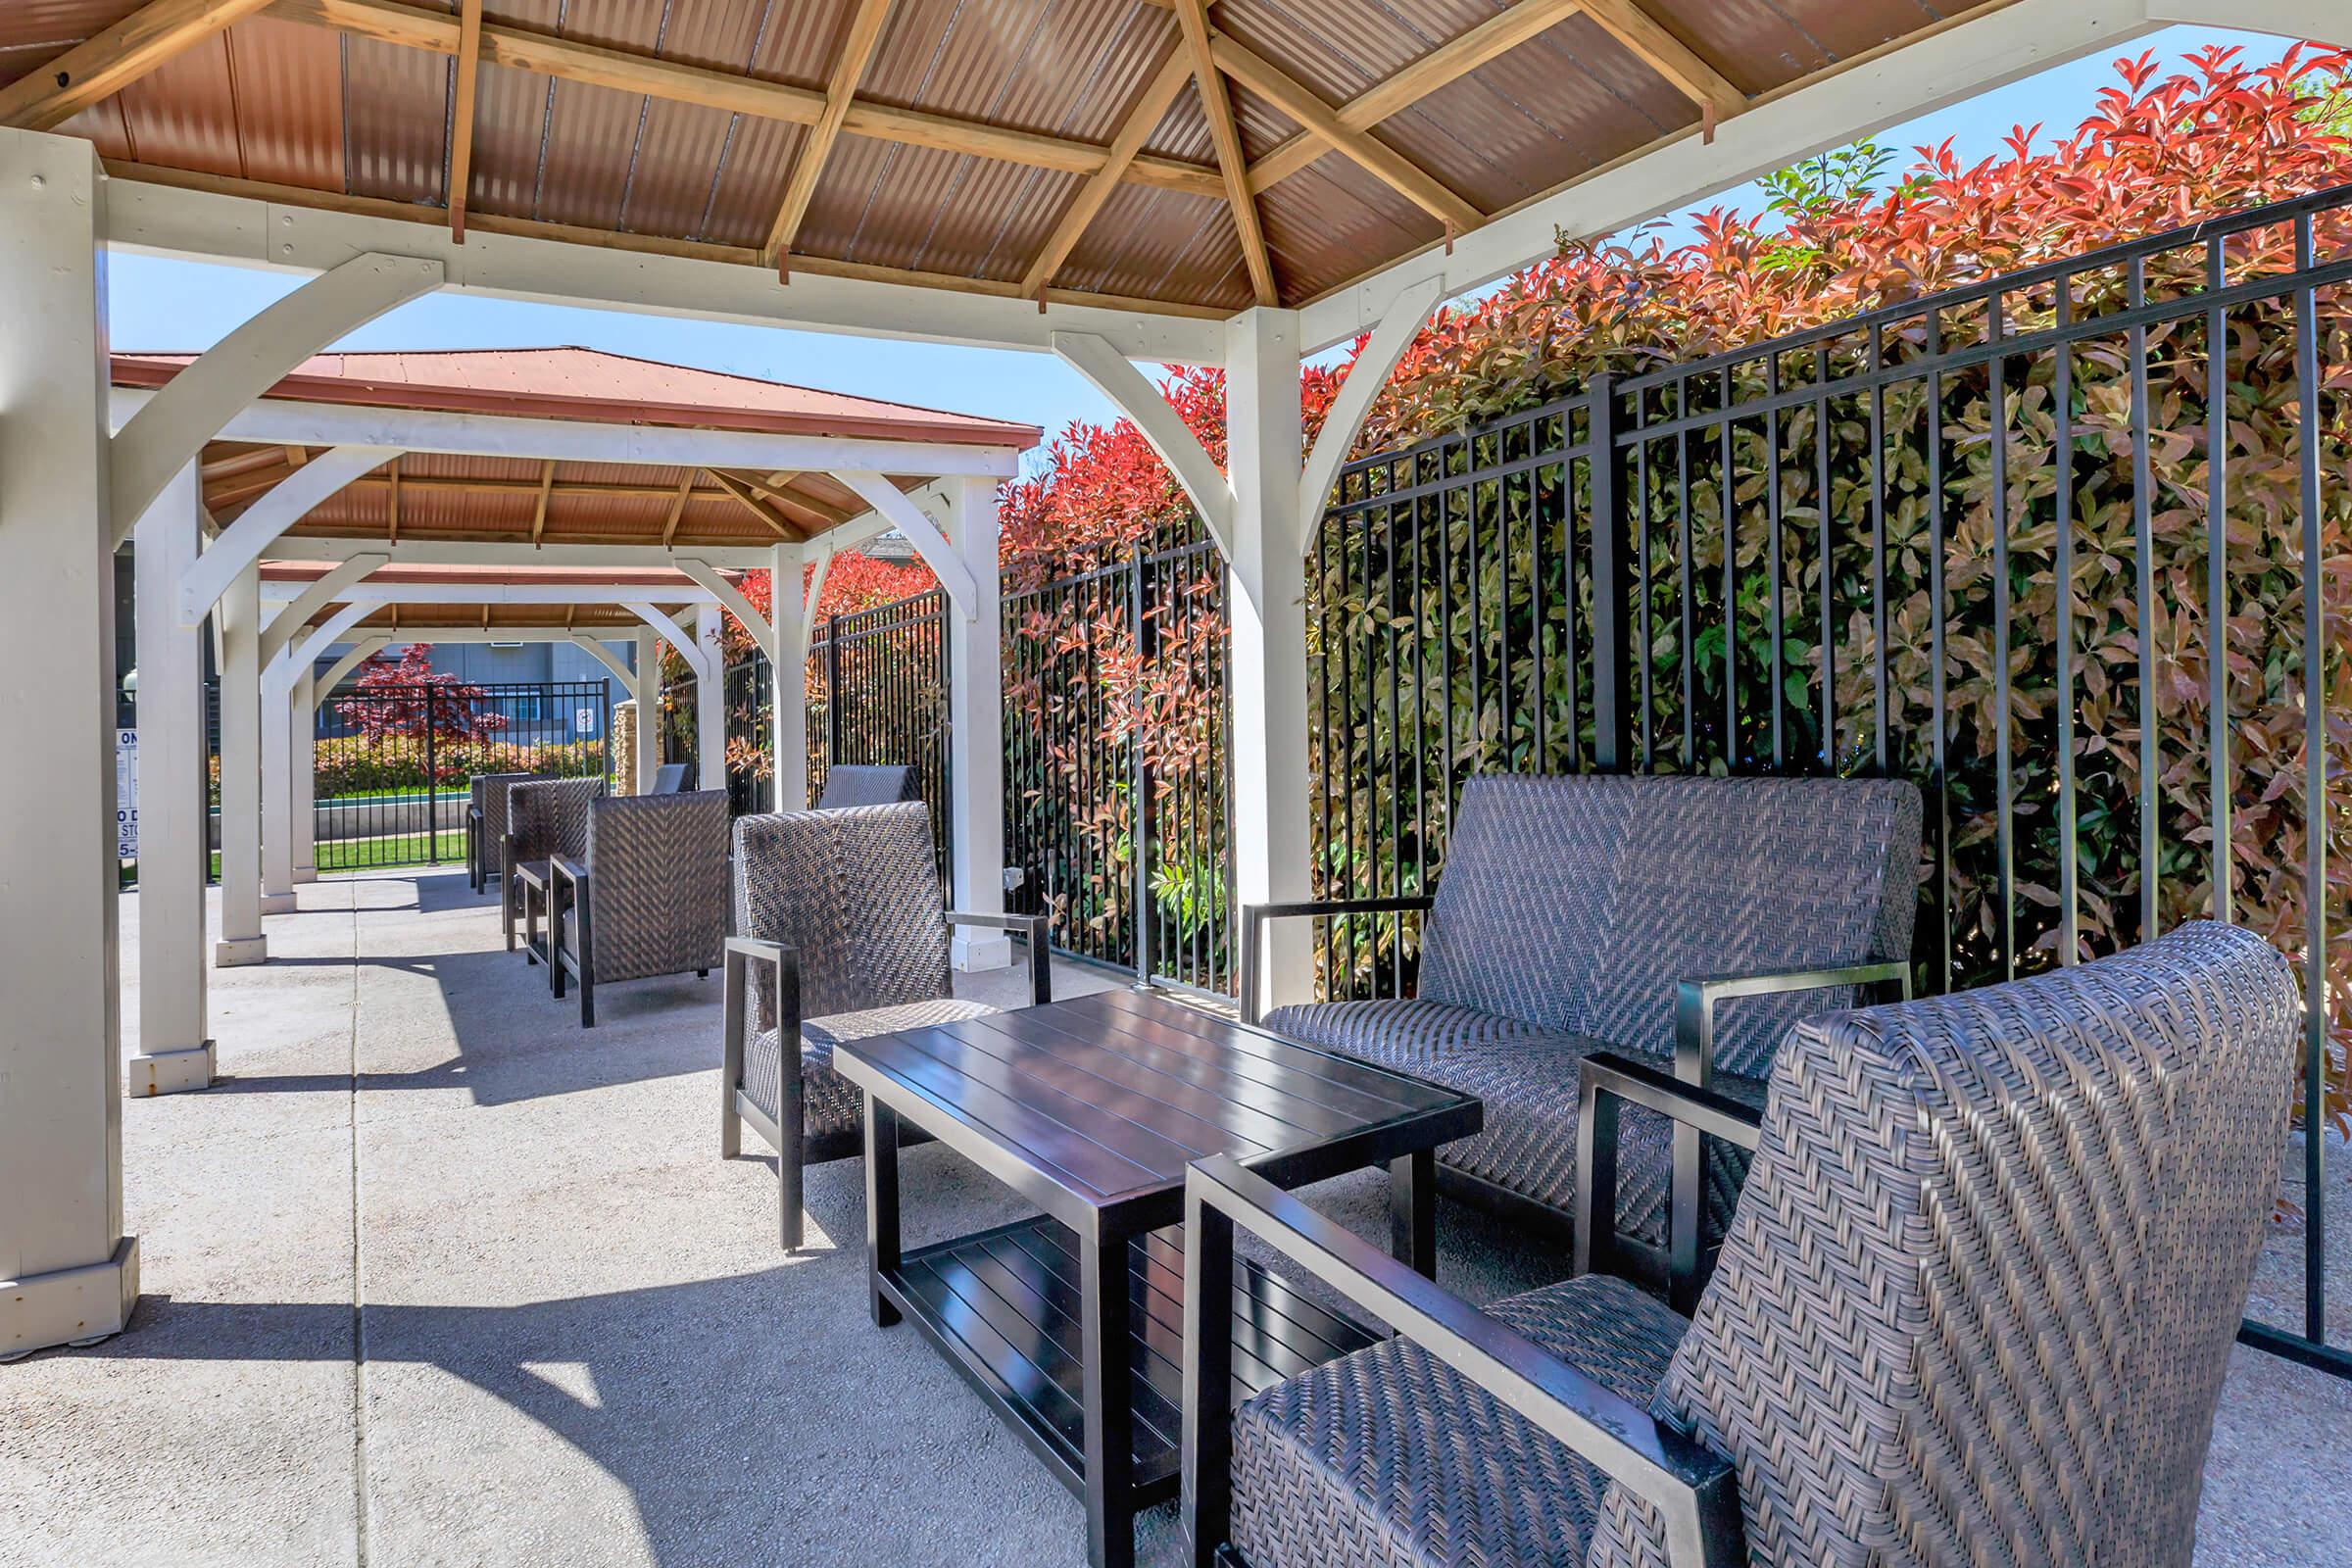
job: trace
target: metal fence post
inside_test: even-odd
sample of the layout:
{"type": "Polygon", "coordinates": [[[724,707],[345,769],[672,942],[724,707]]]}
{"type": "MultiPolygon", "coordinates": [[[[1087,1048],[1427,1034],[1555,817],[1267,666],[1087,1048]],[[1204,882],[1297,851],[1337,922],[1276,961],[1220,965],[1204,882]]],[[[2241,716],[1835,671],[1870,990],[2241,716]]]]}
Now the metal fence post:
{"type": "Polygon", "coordinates": [[[841,674],[841,640],[840,615],[828,616],[826,642],[826,763],[828,769],[841,761],[842,711],[844,695],[841,674]]]}
{"type": "Polygon", "coordinates": [[[424,689],[425,735],[424,760],[426,821],[426,858],[428,864],[438,865],[438,773],[436,756],[437,692],[428,684],[424,689]]]}
{"type": "Polygon", "coordinates": [[[1131,731],[1129,753],[1131,834],[1134,875],[1132,901],[1135,988],[1143,991],[1152,988],[1154,927],[1151,884],[1152,838],[1151,772],[1147,757],[1140,698],[1147,658],[1144,602],[1146,571],[1144,549],[1139,541],[1128,562],[1129,625],[1136,662],[1138,708],[1131,731]]]}
{"type": "Polygon", "coordinates": [[[1627,513],[1626,457],[1617,440],[1618,405],[1615,377],[1601,373],[1590,382],[1587,402],[1592,543],[1594,748],[1594,764],[1603,772],[1626,771],[1631,765],[1630,655],[1634,621],[1629,601],[1632,530],[1627,513]]]}

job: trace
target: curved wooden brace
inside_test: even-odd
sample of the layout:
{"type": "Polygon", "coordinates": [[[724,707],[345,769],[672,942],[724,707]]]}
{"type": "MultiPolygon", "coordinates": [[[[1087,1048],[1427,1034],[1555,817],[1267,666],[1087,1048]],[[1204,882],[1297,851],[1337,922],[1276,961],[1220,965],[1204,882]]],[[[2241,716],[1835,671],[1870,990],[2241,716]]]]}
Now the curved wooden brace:
{"type": "Polygon", "coordinates": [[[769,653],[772,659],[775,646],[773,627],[767,617],[762,616],[735,585],[706,562],[696,558],[680,557],[675,560],[676,568],[713,595],[722,607],[732,613],[751,635],[758,646],[769,653]]]}
{"type": "Polygon", "coordinates": [[[1234,556],[1233,533],[1236,505],[1232,488],[1209,455],[1157,389],[1107,340],[1095,334],[1056,331],[1051,339],[1054,353],[1080,372],[1131,419],[1176,476],[1228,560],[1234,556]]]}
{"type": "Polygon", "coordinates": [[[878,472],[858,470],[835,470],[833,476],[850,488],[909,540],[934,572],[952,600],[967,619],[973,617],[978,600],[978,588],[969,568],[929,516],[889,478],[878,472]]]}
{"type": "Polygon", "coordinates": [[[259,655],[264,665],[273,660],[319,609],[374,570],[388,563],[389,555],[382,552],[362,552],[345,560],[305,589],[301,595],[280,609],[262,631],[259,655]]]}
{"type": "Polygon", "coordinates": [[[177,373],[115,434],[110,445],[113,544],[117,549],[176,469],[188,463],[236,416],[305,360],[360,326],[442,283],[445,270],[439,261],[363,252],[314,278],[250,318],[177,373]]]}
{"type": "Polygon", "coordinates": [[[1405,285],[1395,298],[1337,394],[1305,463],[1300,491],[1299,538],[1310,552],[1318,535],[1318,525],[1339,470],[1357,436],[1374,401],[1424,323],[1446,294],[1443,273],[1405,285]]]}
{"type": "Polygon", "coordinates": [[[375,446],[343,446],[324,451],[255,501],[202,552],[181,581],[178,608],[181,626],[199,625],[241,571],[258,562],[285,530],[316,507],[357,479],[401,454],[398,448],[375,446]]]}
{"type": "Polygon", "coordinates": [[[383,635],[370,635],[358,642],[319,677],[315,686],[314,707],[321,705],[344,678],[363,662],[389,645],[390,637],[383,635]]]}
{"type": "Polygon", "coordinates": [[[698,641],[665,612],[651,604],[631,603],[624,607],[646,625],[654,629],[677,651],[699,680],[712,678],[701,655],[698,641]]]}
{"type": "Polygon", "coordinates": [[[262,682],[265,700],[287,701],[290,697],[296,670],[312,662],[346,632],[378,607],[367,604],[341,605],[326,621],[303,635],[290,651],[263,663],[262,682]]]}
{"type": "Polygon", "coordinates": [[[629,667],[599,641],[588,633],[573,632],[568,635],[568,641],[594,657],[608,668],[622,684],[625,689],[632,686],[635,678],[629,667]]]}

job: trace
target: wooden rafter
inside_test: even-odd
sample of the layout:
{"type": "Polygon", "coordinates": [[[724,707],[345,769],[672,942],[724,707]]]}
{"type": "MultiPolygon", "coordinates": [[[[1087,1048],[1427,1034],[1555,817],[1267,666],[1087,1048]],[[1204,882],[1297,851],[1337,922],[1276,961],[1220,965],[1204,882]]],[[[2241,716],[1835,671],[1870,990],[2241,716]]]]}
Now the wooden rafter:
{"type": "Polygon", "coordinates": [[[778,470],[762,476],[750,473],[731,471],[733,476],[756,493],[792,512],[806,513],[814,517],[822,527],[828,528],[850,520],[855,513],[823,503],[803,491],[793,488],[792,482],[800,476],[795,470],[778,470]]]}
{"type": "Polygon", "coordinates": [[[552,459],[544,462],[538,496],[536,503],[531,536],[533,547],[538,549],[543,539],[555,479],[556,464],[552,459]]]}
{"type": "Polygon", "coordinates": [[[387,540],[397,543],[400,524],[401,461],[396,455],[387,466],[388,470],[387,540]]]}
{"type": "Polygon", "coordinates": [[[1212,56],[1206,0],[1179,0],[1176,10],[1197,86],[1256,303],[1261,306],[1275,305],[1278,299],[1270,258],[1249,181],[1248,163],[1223,77],[1212,56]]]}
{"type": "MultiPolygon", "coordinates": [[[[825,112],[827,95],[807,88],[488,22],[481,29],[481,58],[490,64],[650,97],[792,123],[814,124],[825,112]]],[[[852,99],[841,132],[1089,176],[1103,168],[1108,149],[1093,143],[950,116],[852,99]]],[[[271,16],[330,27],[390,44],[453,55],[459,47],[459,24],[448,14],[385,0],[274,0],[271,16]]],[[[1142,155],[1133,161],[1123,176],[1130,181],[1209,196],[1221,195],[1220,177],[1214,169],[1174,159],[1142,155]]]]}
{"type": "Polygon", "coordinates": [[[757,493],[748,478],[728,471],[710,470],[711,476],[723,490],[780,539],[790,542],[809,538],[808,532],[793,525],[757,493]]]}
{"type": "MultiPolygon", "coordinates": [[[[1354,131],[1365,131],[1586,9],[1586,0],[1521,0],[1517,3],[1427,54],[1336,109],[1338,122],[1354,131]]],[[[1284,142],[1251,167],[1250,183],[1252,192],[1262,192],[1322,157],[1331,147],[1312,131],[1302,131],[1284,142]]]]}
{"type": "Polygon", "coordinates": [[[270,0],[152,0],[137,11],[0,89],[0,124],[39,130],[51,129],[143,76],[190,47],[263,9],[270,0]]]}
{"type": "Polygon", "coordinates": [[[1587,0],[1584,8],[1591,18],[1650,68],[1718,120],[1739,113],[1747,106],[1744,93],[1678,38],[1636,0],[1587,0]]]}
{"type": "Polygon", "coordinates": [[[672,544],[688,502],[696,486],[700,470],[690,469],[677,488],[667,512],[662,530],[662,543],[665,549],[672,544]]]}
{"type": "Polygon", "coordinates": [[[462,0],[459,44],[456,58],[451,143],[447,187],[447,203],[453,242],[463,244],[468,193],[480,57],[483,0],[462,0]]]}
{"type": "Polygon", "coordinates": [[[1122,122],[1103,168],[1086,181],[1063,213],[1022,278],[1019,293],[1033,295],[1046,288],[1117,185],[1146,139],[1152,133],[1185,84],[1192,78],[1192,64],[1179,40],[1170,49],[1122,122]]]}
{"type": "Polygon", "coordinates": [[[1249,88],[1455,232],[1464,232],[1484,221],[1484,214],[1422,168],[1370,134],[1343,124],[1336,111],[1299,82],[1230,36],[1219,32],[1210,41],[1217,68],[1249,88]]]}
{"type": "Polygon", "coordinates": [[[876,47],[890,10],[891,0],[858,0],[828,80],[823,113],[806,133],[790,172],[780,210],[769,230],[765,251],[782,271],[788,270],[788,258],[823,169],[850,111],[858,85],[876,47]]]}

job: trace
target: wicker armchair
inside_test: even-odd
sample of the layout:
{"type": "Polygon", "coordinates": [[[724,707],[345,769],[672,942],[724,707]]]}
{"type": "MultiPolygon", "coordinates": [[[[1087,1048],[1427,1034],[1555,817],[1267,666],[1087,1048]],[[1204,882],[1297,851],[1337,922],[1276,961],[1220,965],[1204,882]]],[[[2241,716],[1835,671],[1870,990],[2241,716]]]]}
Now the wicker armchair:
{"type": "MultiPolygon", "coordinates": [[[[589,805],[606,794],[606,780],[600,777],[534,779],[510,784],[506,790],[506,830],[501,839],[501,907],[503,931],[508,952],[516,949],[515,928],[518,915],[535,923],[546,906],[551,874],[550,861],[557,854],[577,858],[584,853],[589,805]]],[[[532,957],[537,957],[537,942],[532,942],[532,957]]]]}
{"type": "Polygon", "coordinates": [[[584,853],[578,859],[559,853],[550,859],[548,961],[553,995],[563,999],[567,976],[577,980],[582,1027],[593,1027],[595,987],[607,983],[692,971],[703,977],[721,961],[728,923],[728,799],[723,791],[599,799],[588,807],[584,853]]]}
{"type": "Polygon", "coordinates": [[[828,767],[816,809],[833,809],[888,804],[921,799],[916,768],[906,765],[839,764],[828,767]]]}
{"type": "Polygon", "coordinates": [[[1583,1563],[1592,1568],[2026,1563],[2188,1568],[2215,1408],[2278,1179],[2299,1034],[2300,999],[2284,959],[2248,931],[2199,922],[2125,955],[2004,986],[1800,1022],[1778,1055],[1762,1111],[1605,1054],[1585,1062],[1587,1201],[1607,1201],[1609,1121],[1623,1104],[1691,1120],[1758,1151],[1718,1271],[1690,1321],[1607,1276],[1585,1275],[1476,1310],[1227,1160],[1194,1167],[1188,1188],[1186,1307],[1186,1514],[1200,1564],[1223,1543],[1249,1567],[1583,1563]],[[1229,1313],[1234,1226],[1249,1230],[1398,1331],[1398,1337],[1230,1404],[1232,1334],[1200,1334],[1205,1301],[1229,1313]]]}
{"type": "Polygon", "coordinates": [[[525,772],[476,774],[469,780],[469,796],[466,826],[466,851],[470,889],[479,892],[490,880],[493,866],[498,863],[507,830],[507,788],[514,783],[530,781],[540,776],[525,772]]]}
{"type": "Polygon", "coordinates": [[[921,802],[741,817],[735,827],[735,917],[737,934],[725,944],[721,1157],[737,1157],[746,1123],[779,1153],[781,1243],[790,1251],[803,1243],[802,1166],[853,1155],[860,1150],[861,1095],[830,1066],[835,1043],[984,1014],[998,1009],[952,996],[949,940],[951,925],[987,926],[1027,935],[1032,1004],[1051,1000],[1044,917],[943,912],[929,814],[921,802]]]}
{"type": "MultiPolygon", "coordinates": [[[[1336,910],[1422,910],[1418,997],[1282,1006],[1263,1018],[1268,1029],[1479,1094],[1486,1106],[1485,1130],[1439,1152],[1445,1188],[1538,1228],[1566,1228],[1575,1209],[1579,1064],[1594,1050],[1620,1050],[1687,1080],[1758,1105],[1775,1046],[1799,1016],[1848,1004],[1858,986],[1906,995],[1921,835],[1920,794],[1904,781],[1619,776],[1477,778],[1464,787],[1436,897],[1245,909],[1242,990],[1247,1016],[1257,996],[1265,920],[1336,910]]],[[[1644,1111],[1627,1117],[1616,1225],[1627,1236],[1626,1266],[1647,1280],[1668,1279],[1676,1305],[1688,1311],[1736,1200],[1745,1156],[1644,1111]]]]}

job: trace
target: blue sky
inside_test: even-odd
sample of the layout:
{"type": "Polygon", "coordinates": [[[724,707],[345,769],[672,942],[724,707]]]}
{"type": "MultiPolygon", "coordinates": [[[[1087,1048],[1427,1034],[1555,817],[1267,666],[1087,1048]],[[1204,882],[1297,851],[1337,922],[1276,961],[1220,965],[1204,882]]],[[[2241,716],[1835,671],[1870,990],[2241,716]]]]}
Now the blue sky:
{"type": "MultiPolygon", "coordinates": [[[[1054,432],[1073,419],[1107,420],[1113,411],[1077,373],[1049,355],[955,348],[509,302],[446,294],[416,301],[356,333],[337,346],[358,349],[579,345],[736,373],[1031,422],[1054,432]]],[[[123,255],[111,261],[111,338],[117,349],[202,350],[300,282],[287,274],[123,255]]],[[[1994,154],[2014,125],[2074,126],[2114,78],[2108,55],[2099,54],[1892,128],[1880,140],[1903,150],[1952,137],[1964,162],[1994,154]]],[[[2211,43],[2242,44],[2249,60],[2276,60],[2285,48],[2278,38],[2179,26],[2151,36],[2142,46],[2176,57],[2211,43]]],[[[1756,206],[1751,187],[1695,205],[1756,206]]]]}

